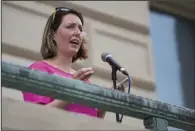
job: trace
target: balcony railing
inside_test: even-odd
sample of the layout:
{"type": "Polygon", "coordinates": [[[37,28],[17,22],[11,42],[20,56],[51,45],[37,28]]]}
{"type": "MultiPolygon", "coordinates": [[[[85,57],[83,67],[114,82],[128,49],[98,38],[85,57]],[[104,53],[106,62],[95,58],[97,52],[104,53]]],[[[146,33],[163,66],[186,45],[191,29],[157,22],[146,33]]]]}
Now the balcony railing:
{"type": "Polygon", "coordinates": [[[115,113],[118,112],[124,115],[144,120],[142,121],[146,129],[149,129],[157,131],[168,130],[168,126],[182,129],[195,131],[195,112],[194,110],[176,106],[165,103],[160,102],[134,95],[125,93],[119,91],[106,88],[98,86],[99,85],[88,84],[78,80],[70,79],[62,77],[55,75],[51,75],[41,71],[33,70],[17,65],[2,62],[2,73],[1,71],[2,86],[23,91],[31,92],[36,93],[42,95],[49,96],[54,98],[88,105],[97,108],[115,113]]]}

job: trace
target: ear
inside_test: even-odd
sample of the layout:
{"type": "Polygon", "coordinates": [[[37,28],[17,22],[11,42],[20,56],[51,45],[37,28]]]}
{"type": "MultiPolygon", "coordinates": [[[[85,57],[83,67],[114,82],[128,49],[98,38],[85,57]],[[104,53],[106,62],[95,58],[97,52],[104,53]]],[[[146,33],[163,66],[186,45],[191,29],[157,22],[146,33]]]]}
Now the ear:
{"type": "Polygon", "coordinates": [[[55,42],[56,37],[56,33],[52,30],[51,32],[51,36],[55,42]]]}
{"type": "Polygon", "coordinates": [[[82,32],[81,37],[83,45],[84,44],[88,43],[87,33],[86,32],[82,32]]]}

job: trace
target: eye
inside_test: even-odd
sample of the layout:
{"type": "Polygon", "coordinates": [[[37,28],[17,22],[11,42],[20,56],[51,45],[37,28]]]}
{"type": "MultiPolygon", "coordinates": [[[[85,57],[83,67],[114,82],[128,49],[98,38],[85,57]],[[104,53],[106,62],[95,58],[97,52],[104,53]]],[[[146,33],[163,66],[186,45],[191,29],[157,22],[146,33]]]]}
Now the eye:
{"type": "Polygon", "coordinates": [[[71,25],[66,26],[66,28],[74,28],[75,26],[71,24],[71,25]]]}
{"type": "Polygon", "coordinates": [[[83,30],[83,29],[82,25],[77,25],[73,23],[74,24],[70,24],[64,27],[70,29],[74,29],[78,28],[80,31],[81,33],[83,30]]]}
{"type": "Polygon", "coordinates": [[[83,29],[82,26],[79,26],[79,29],[82,33],[83,29]]]}

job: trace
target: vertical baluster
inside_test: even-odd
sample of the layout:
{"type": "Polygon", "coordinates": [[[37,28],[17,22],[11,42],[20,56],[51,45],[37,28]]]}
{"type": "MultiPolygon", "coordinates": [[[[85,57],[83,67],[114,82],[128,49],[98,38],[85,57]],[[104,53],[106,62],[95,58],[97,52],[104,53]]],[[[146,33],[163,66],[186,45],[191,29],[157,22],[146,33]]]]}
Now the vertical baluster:
{"type": "Polygon", "coordinates": [[[155,117],[147,117],[149,118],[145,118],[144,121],[144,125],[146,129],[151,129],[153,131],[168,131],[168,124],[167,120],[161,118],[155,117]]]}

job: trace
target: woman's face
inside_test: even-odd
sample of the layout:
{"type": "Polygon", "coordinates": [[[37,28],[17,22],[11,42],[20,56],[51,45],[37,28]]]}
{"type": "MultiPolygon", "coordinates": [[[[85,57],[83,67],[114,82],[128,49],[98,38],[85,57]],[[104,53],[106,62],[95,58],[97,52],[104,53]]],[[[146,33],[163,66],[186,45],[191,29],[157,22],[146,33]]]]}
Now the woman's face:
{"type": "Polygon", "coordinates": [[[70,14],[63,16],[62,21],[59,27],[55,33],[54,34],[54,40],[56,41],[58,50],[58,54],[60,54],[73,57],[77,53],[80,48],[82,41],[82,34],[83,28],[82,23],[79,17],[73,14],[70,14]]]}

